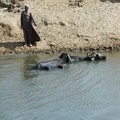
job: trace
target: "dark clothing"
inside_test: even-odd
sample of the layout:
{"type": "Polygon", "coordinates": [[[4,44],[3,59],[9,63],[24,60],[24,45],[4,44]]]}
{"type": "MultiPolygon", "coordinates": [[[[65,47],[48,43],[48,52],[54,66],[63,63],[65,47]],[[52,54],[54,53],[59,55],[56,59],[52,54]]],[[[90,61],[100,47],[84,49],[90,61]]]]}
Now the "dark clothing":
{"type": "Polygon", "coordinates": [[[33,44],[37,41],[40,41],[40,37],[39,36],[33,27],[32,24],[33,22],[35,24],[32,14],[30,12],[26,13],[24,10],[21,14],[21,26],[23,30],[25,42],[27,44],[33,44]]]}

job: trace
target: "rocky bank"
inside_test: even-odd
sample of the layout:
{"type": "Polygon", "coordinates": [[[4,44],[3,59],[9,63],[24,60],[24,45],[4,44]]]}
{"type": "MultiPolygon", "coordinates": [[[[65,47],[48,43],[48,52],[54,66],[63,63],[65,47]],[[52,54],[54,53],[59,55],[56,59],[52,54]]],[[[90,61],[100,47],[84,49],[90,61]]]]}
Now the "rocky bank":
{"type": "Polygon", "coordinates": [[[81,51],[86,50],[84,51],[95,50],[120,50],[120,21],[119,23],[120,17],[120,0],[19,0],[12,3],[12,0],[8,2],[9,1],[0,0],[0,37],[0,54],[11,53],[23,53],[34,52],[32,53],[41,52],[45,52],[49,53],[50,52],[73,51],[81,51]],[[20,28],[20,15],[25,3],[28,3],[30,7],[30,11],[31,11],[37,24],[37,27],[34,27],[40,36],[41,37],[41,41],[37,43],[37,46],[29,47],[23,47],[24,42],[22,30],[20,28]],[[7,4],[4,7],[3,4],[7,4]]]}

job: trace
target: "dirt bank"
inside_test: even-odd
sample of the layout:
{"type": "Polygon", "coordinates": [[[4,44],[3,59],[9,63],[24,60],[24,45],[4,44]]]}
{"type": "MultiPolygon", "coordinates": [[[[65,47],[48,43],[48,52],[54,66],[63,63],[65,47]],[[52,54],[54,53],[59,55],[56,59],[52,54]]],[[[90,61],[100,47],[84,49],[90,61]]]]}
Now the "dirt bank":
{"type": "Polygon", "coordinates": [[[9,12],[4,8],[0,8],[0,22],[0,52],[1,54],[10,53],[15,53],[42,52],[54,52],[67,51],[98,50],[120,50],[120,21],[119,23],[120,17],[120,5],[119,1],[111,0],[112,1],[106,0],[102,1],[98,0],[62,0],[28,0],[27,2],[22,0],[21,4],[23,5],[28,2],[30,6],[30,10],[32,13],[37,23],[37,27],[35,27],[36,30],[40,36],[42,40],[41,41],[37,43],[37,46],[29,47],[23,47],[24,42],[22,30],[20,28],[20,13],[22,9],[9,12]]]}

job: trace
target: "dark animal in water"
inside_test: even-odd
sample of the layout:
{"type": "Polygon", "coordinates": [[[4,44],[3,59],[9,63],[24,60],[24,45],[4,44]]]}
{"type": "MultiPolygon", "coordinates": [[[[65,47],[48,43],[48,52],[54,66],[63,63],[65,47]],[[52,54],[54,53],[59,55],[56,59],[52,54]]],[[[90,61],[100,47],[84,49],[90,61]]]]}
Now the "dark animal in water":
{"type": "Polygon", "coordinates": [[[74,56],[70,56],[70,55],[66,53],[62,53],[59,57],[60,58],[50,60],[48,61],[44,61],[37,64],[33,67],[33,69],[40,70],[48,70],[52,68],[61,68],[61,69],[66,67],[70,64],[69,63],[79,62],[81,61],[85,61],[100,60],[105,60],[106,58],[107,57],[98,53],[87,54],[87,56],[86,57],[74,56]]]}
{"type": "Polygon", "coordinates": [[[71,59],[69,55],[67,53],[63,53],[58,57],[60,58],[50,60],[48,61],[44,61],[37,64],[33,67],[33,69],[40,70],[48,70],[52,68],[66,68],[64,67],[68,66],[69,63],[71,63],[71,59]]]}
{"type": "Polygon", "coordinates": [[[87,56],[82,59],[86,61],[99,60],[106,60],[106,56],[103,55],[98,53],[93,53],[91,54],[87,54],[87,56]]]}

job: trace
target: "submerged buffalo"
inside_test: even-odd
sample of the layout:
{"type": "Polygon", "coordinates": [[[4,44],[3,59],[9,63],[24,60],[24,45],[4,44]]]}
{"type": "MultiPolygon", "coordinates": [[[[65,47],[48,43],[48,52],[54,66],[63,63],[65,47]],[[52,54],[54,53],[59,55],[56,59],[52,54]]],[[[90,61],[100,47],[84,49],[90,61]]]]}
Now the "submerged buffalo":
{"type": "Polygon", "coordinates": [[[86,57],[74,56],[70,56],[70,55],[66,53],[62,53],[59,57],[60,58],[50,60],[48,61],[44,61],[37,64],[33,67],[33,69],[40,70],[48,70],[52,68],[61,68],[61,69],[66,67],[70,64],[69,63],[79,62],[81,61],[85,61],[100,60],[105,60],[106,58],[107,57],[98,53],[87,54],[87,56],[86,57]]]}
{"type": "Polygon", "coordinates": [[[86,61],[101,60],[106,60],[106,56],[103,55],[99,53],[94,53],[94,52],[91,54],[87,54],[87,56],[82,59],[86,61]]]}
{"type": "Polygon", "coordinates": [[[67,64],[71,63],[71,60],[70,55],[67,54],[67,53],[63,53],[58,57],[60,58],[50,60],[48,61],[44,61],[37,64],[33,67],[33,69],[40,70],[48,70],[52,68],[65,68],[65,67],[69,65],[67,64]]]}
{"type": "Polygon", "coordinates": [[[88,54],[88,52],[86,57],[74,56],[70,56],[71,60],[71,63],[83,61],[87,61],[100,60],[106,60],[106,56],[103,55],[99,53],[94,53],[94,52],[90,54],[88,54]]]}

